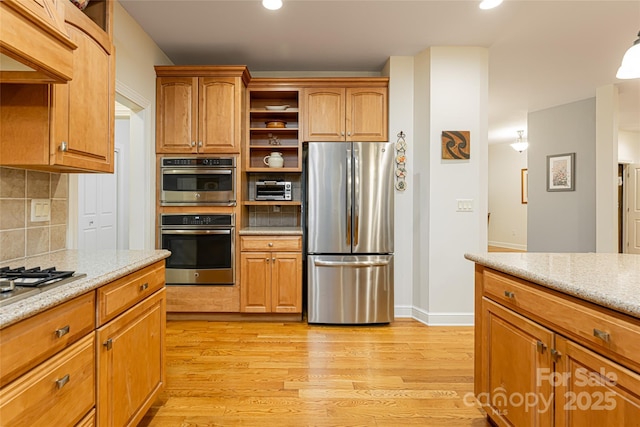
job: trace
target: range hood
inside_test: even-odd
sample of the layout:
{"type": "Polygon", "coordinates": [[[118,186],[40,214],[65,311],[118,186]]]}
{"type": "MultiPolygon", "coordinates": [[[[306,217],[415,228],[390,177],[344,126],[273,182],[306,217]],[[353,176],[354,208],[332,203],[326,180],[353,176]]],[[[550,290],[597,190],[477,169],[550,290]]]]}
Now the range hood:
{"type": "Polygon", "coordinates": [[[0,61],[0,83],[65,83],[73,78],[73,51],[78,47],[69,37],[65,29],[63,8],[57,9],[54,0],[1,0],[0,5],[0,53],[2,57],[0,61]]]}

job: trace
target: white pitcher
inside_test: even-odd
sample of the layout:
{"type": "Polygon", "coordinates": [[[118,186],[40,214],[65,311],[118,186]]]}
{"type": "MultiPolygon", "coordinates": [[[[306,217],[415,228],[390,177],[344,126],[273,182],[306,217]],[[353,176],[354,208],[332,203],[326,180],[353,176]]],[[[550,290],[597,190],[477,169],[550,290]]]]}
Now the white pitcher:
{"type": "Polygon", "coordinates": [[[284,163],[284,160],[281,152],[271,152],[270,155],[264,157],[263,161],[265,165],[271,168],[282,168],[284,163]]]}

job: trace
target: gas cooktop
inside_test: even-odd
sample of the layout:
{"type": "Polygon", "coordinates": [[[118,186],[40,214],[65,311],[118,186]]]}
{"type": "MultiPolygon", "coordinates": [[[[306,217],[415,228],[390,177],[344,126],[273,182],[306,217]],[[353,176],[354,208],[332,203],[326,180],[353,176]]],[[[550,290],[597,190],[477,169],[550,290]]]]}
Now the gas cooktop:
{"type": "Polygon", "coordinates": [[[3,266],[0,270],[0,306],[5,305],[41,292],[54,286],[66,284],[81,278],[86,277],[86,274],[77,274],[73,271],[59,271],[54,267],[47,268],[43,269],[38,267],[27,269],[24,267],[12,268],[3,266]]]}

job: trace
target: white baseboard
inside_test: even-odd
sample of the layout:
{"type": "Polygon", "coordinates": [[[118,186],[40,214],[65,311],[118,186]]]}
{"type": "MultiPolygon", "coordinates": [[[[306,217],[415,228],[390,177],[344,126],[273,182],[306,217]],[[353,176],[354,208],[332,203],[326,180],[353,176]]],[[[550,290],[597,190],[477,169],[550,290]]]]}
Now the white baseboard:
{"type": "Polygon", "coordinates": [[[429,313],[426,311],[416,307],[402,306],[396,306],[394,314],[395,318],[412,318],[420,322],[429,326],[473,326],[474,322],[474,313],[429,313]]]}
{"type": "Polygon", "coordinates": [[[527,251],[527,245],[516,244],[512,243],[502,242],[493,241],[489,241],[488,244],[490,246],[495,246],[510,249],[525,251],[527,251]]]}

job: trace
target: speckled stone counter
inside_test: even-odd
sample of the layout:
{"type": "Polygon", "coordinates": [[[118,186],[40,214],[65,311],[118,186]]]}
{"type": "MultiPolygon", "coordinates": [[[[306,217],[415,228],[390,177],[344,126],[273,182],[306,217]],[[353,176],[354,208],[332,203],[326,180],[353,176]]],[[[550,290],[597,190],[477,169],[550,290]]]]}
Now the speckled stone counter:
{"type": "Polygon", "coordinates": [[[247,228],[242,228],[239,232],[240,235],[302,235],[302,227],[245,227],[247,228]]]}
{"type": "Polygon", "coordinates": [[[635,317],[640,319],[640,255],[626,254],[584,253],[466,253],[465,258],[482,265],[555,290],[635,317]]]}
{"type": "Polygon", "coordinates": [[[45,255],[22,259],[0,264],[0,267],[7,266],[14,268],[22,266],[29,268],[38,266],[44,268],[54,267],[58,270],[73,271],[86,274],[86,277],[64,285],[54,286],[41,292],[0,308],[0,328],[5,327],[99,287],[110,282],[168,257],[171,252],[164,250],[120,250],[86,251],[68,250],[45,255]]]}

